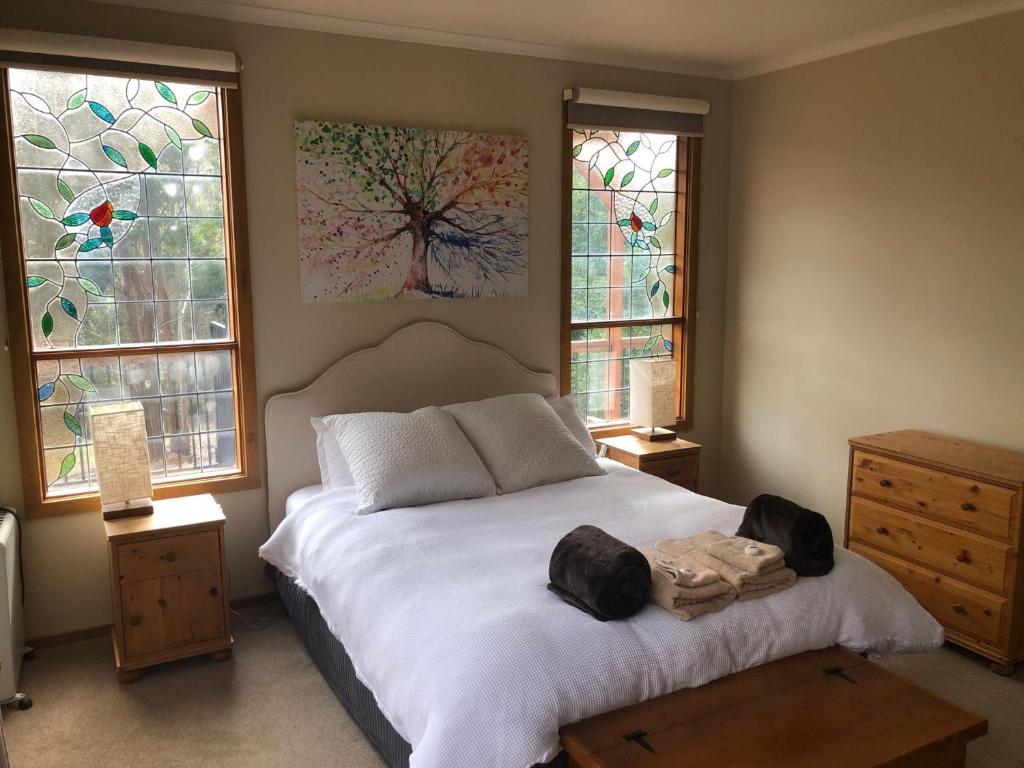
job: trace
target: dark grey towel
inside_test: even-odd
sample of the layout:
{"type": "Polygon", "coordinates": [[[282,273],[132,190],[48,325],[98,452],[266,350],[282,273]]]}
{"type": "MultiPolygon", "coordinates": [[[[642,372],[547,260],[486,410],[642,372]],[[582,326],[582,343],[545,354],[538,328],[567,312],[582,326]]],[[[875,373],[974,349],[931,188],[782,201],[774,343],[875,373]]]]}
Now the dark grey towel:
{"type": "Polygon", "coordinates": [[[834,564],[833,542],[832,531],[826,519],[820,514],[779,496],[764,494],[754,499],[746,509],[743,520],[735,535],[775,545],[783,550],[786,564],[800,576],[821,576],[830,572],[834,564]]]}
{"type": "Polygon", "coordinates": [[[550,589],[572,605],[590,613],[600,620],[625,618],[641,610],[649,597],[651,585],[651,571],[646,559],[638,550],[611,536],[595,526],[584,525],[576,528],[561,539],[553,551],[549,566],[550,589]]]}

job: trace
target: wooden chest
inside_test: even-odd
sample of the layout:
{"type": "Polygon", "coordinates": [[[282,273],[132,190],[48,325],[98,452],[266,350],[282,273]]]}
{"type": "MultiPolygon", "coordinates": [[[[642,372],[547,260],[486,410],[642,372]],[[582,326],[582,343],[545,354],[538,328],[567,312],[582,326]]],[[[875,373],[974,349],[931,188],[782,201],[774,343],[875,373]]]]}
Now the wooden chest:
{"type": "Polygon", "coordinates": [[[790,768],[963,768],[967,742],[987,733],[987,722],[906,682],[881,667],[849,651],[836,647],[800,654],[720,679],[699,688],[683,690],[561,728],[560,737],[572,768],[705,768],[709,766],[760,768],[783,766],[790,768]]]}
{"type": "Polygon", "coordinates": [[[874,561],[898,579],[945,627],[948,639],[992,659],[994,672],[1012,675],[1015,663],[1024,659],[1024,570],[1020,563],[1022,504],[1024,500],[1024,454],[910,429],[849,439],[850,449],[846,544],[852,550],[874,561]]]}
{"type": "Polygon", "coordinates": [[[232,642],[228,604],[223,512],[210,495],[157,501],[152,515],[105,521],[110,564],[114,623],[112,630],[117,670],[123,683],[137,679],[143,668],[159,663],[200,654],[210,654],[215,661],[230,658],[232,642]]]}

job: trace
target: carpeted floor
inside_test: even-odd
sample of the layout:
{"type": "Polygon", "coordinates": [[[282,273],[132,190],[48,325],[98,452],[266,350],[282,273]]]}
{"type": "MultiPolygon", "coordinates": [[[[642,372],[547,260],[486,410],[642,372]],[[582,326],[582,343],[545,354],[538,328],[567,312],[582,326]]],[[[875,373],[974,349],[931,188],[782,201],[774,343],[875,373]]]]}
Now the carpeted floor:
{"type": "MultiPolygon", "coordinates": [[[[31,710],[4,709],[4,717],[13,768],[88,768],[114,766],[146,768],[223,766],[227,768],[361,768],[384,765],[322,680],[279,605],[247,609],[245,616],[261,630],[235,621],[235,660],[217,665],[201,658],[158,667],[134,684],[120,685],[115,676],[109,638],[87,640],[39,651],[36,660],[25,665],[21,686],[36,702],[31,710]]],[[[1024,768],[1024,671],[1009,679],[993,675],[978,658],[949,647],[928,655],[887,659],[884,665],[932,691],[990,719],[990,734],[970,746],[968,761],[970,768],[1024,768]]]]}

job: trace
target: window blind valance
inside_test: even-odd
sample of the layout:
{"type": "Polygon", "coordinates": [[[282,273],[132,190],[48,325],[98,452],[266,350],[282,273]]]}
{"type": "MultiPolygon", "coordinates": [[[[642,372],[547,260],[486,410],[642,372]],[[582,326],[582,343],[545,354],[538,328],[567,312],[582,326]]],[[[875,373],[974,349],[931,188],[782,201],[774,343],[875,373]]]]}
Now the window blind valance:
{"type": "Polygon", "coordinates": [[[66,72],[80,72],[99,75],[112,75],[188,82],[192,84],[231,88],[238,87],[238,75],[242,64],[234,52],[127,41],[114,39],[10,29],[0,29],[0,67],[35,69],[54,69],[66,72]]]}
{"type": "Polygon", "coordinates": [[[567,124],[569,128],[596,128],[610,130],[633,130],[670,133],[689,136],[700,136],[703,132],[704,116],[710,112],[710,102],[703,100],[574,87],[563,90],[563,99],[567,104],[567,124]]]}

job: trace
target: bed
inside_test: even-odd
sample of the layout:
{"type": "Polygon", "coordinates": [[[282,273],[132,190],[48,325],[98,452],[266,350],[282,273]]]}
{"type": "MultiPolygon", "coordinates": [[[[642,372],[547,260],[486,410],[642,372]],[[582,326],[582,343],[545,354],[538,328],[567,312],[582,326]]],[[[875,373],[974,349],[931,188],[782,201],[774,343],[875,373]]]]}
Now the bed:
{"type": "Polygon", "coordinates": [[[555,377],[526,369],[501,350],[467,339],[439,323],[417,323],[398,331],[379,346],[344,357],[306,389],[270,398],[266,413],[271,536],[260,554],[270,565],[288,612],[325,678],[391,766],[530,766],[559,758],[558,726],[810,650],[838,644],[859,651],[886,653],[925,651],[942,643],[942,629],[889,575],[853,553],[837,549],[835,570],[826,577],[800,580],[789,590],[684,623],[652,604],[626,621],[601,623],[565,604],[545,589],[547,558],[560,536],[580,523],[592,523],[635,545],[711,529],[734,532],[743,510],[602,459],[606,473],[499,496],[355,516],[352,492],[315,490],[319,477],[309,417],[373,410],[401,411],[521,392],[557,395],[555,377]],[[303,504],[288,498],[303,489],[303,504]]]}

